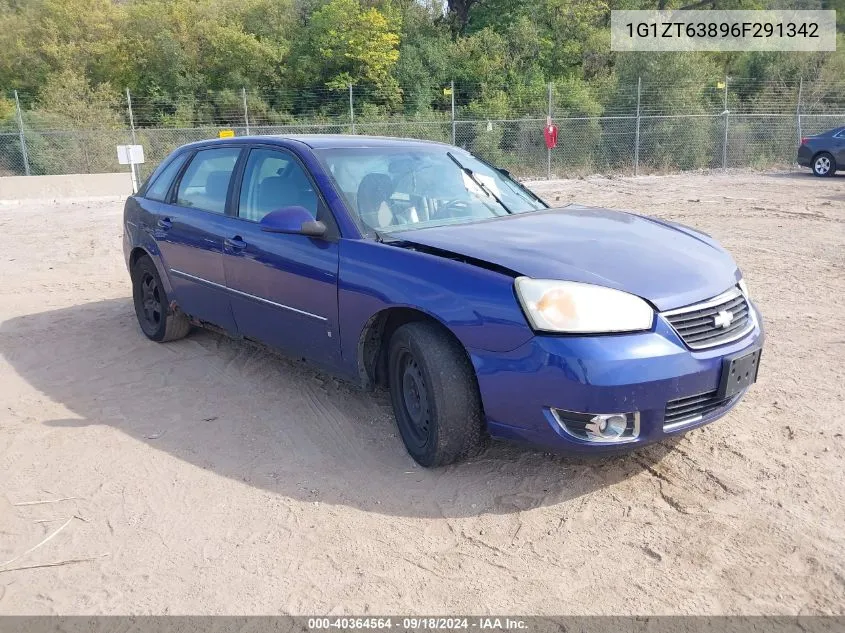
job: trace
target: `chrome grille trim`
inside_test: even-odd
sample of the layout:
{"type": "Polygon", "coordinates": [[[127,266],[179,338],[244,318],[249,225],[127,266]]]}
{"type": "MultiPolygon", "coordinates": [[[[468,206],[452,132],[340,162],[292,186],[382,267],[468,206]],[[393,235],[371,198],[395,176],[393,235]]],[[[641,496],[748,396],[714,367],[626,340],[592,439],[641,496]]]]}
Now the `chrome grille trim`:
{"type": "Polygon", "coordinates": [[[705,392],[667,402],[664,414],[663,431],[670,432],[698,422],[706,416],[727,407],[740,397],[742,393],[723,399],[717,399],[717,390],[705,392]]]}
{"type": "Polygon", "coordinates": [[[750,303],[739,287],[736,286],[707,301],[659,313],[690,349],[705,349],[729,343],[744,337],[752,331],[756,324],[756,319],[750,303]],[[714,317],[722,311],[731,313],[732,321],[727,328],[717,327],[714,317]]]}

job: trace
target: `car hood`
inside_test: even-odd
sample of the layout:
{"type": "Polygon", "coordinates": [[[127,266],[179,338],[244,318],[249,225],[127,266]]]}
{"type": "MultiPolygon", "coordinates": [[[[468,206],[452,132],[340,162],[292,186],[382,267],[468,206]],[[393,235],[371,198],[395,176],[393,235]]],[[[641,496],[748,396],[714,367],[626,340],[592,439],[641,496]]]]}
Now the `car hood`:
{"type": "Polygon", "coordinates": [[[568,280],[599,285],[626,291],[648,300],[659,310],[669,310],[715,296],[728,289],[741,278],[732,257],[710,237],[685,226],[625,212],[571,205],[563,208],[509,216],[473,223],[390,232],[390,237],[407,246],[416,245],[465,257],[534,278],[568,280]]]}

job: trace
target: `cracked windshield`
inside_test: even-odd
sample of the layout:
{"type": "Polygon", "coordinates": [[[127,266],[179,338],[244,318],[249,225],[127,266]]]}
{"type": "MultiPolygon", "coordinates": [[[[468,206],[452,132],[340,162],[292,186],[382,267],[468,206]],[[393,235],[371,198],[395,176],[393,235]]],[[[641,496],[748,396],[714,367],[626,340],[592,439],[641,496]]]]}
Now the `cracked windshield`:
{"type": "Polygon", "coordinates": [[[548,208],[541,200],[508,176],[464,152],[450,151],[445,146],[442,150],[400,148],[395,150],[386,148],[350,148],[321,150],[319,155],[351,209],[355,210],[361,223],[368,232],[386,232],[471,222],[516,213],[522,213],[548,208]]]}

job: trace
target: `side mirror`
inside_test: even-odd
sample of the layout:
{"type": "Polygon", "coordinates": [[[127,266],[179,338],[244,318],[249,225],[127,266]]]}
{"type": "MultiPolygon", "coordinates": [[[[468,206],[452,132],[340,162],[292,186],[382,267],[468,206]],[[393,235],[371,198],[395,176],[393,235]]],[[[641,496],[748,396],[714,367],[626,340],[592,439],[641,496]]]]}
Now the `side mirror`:
{"type": "Polygon", "coordinates": [[[323,222],[315,220],[311,214],[303,206],[291,206],[272,211],[263,217],[259,223],[261,230],[271,233],[301,234],[311,237],[321,237],[326,233],[327,227],[323,222]]]}

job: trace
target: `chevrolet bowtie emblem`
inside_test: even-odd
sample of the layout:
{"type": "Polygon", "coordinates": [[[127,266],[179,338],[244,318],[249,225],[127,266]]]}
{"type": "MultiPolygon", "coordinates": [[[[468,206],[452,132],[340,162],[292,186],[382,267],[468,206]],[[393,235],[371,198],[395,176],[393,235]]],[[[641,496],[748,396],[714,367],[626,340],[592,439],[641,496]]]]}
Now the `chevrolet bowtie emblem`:
{"type": "Polygon", "coordinates": [[[731,312],[723,310],[713,317],[715,327],[727,328],[731,323],[733,319],[733,315],[731,312]]]}

